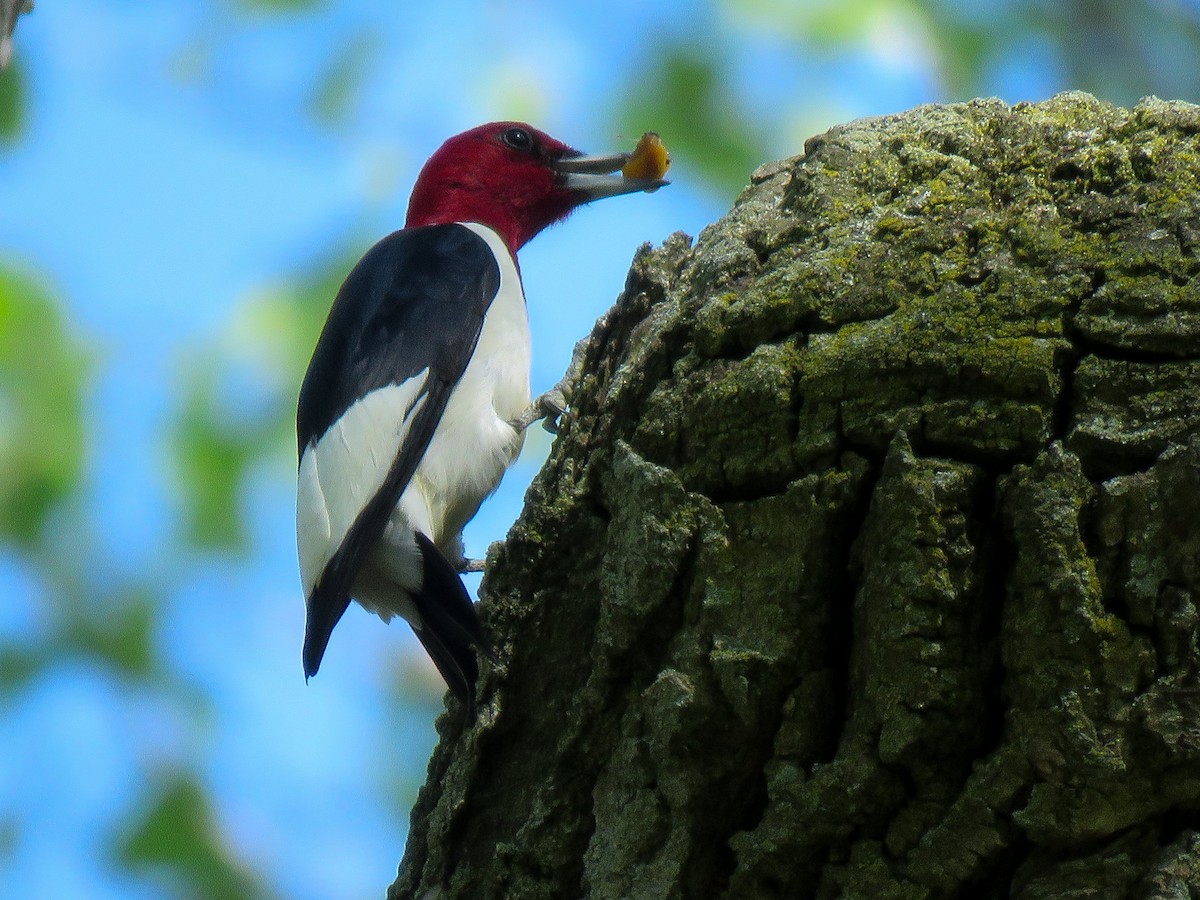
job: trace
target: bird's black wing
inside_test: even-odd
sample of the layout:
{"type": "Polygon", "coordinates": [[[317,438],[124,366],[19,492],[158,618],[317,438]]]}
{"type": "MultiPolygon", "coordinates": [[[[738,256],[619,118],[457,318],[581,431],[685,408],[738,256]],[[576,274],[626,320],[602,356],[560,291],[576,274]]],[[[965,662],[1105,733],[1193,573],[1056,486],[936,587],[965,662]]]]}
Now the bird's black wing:
{"type": "MultiPolygon", "coordinates": [[[[427,449],[451,393],[473,354],[487,309],[500,288],[500,273],[494,254],[484,239],[467,227],[453,224],[398,231],[376,244],[353,269],[337,295],[302,385],[296,421],[301,460],[360,398],[376,390],[417,380],[402,442],[378,490],[367,499],[318,577],[307,601],[308,611],[303,657],[306,675],[315,674],[334,626],[348,607],[351,586],[366,558],[383,533],[389,517],[427,449]]],[[[444,599],[452,608],[440,611],[482,642],[482,631],[468,596],[462,590],[444,599]]],[[[438,553],[430,542],[420,550],[438,553]]]]}
{"type": "Polygon", "coordinates": [[[460,376],[474,348],[474,340],[464,341],[464,334],[479,334],[484,316],[499,287],[500,275],[494,255],[482,237],[463,225],[452,224],[394,231],[372,247],[348,275],[338,293],[316,347],[301,388],[297,416],[297,436],[300,453],[321,436],[351,405],[374,389],[404,382],[428,368],[437,379],[453,384],[460,376]]]}

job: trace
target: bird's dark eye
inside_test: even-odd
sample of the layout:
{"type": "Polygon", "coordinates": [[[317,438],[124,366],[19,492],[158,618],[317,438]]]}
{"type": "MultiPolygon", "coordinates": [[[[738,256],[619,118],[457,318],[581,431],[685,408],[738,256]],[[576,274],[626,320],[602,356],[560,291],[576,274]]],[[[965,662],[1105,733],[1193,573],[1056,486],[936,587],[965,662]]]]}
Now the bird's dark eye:
{"type": "Polygon", "coordinates": [[[521,152],[528,152],[532,151],[534,145],[534,141],[532,136],[528,130],[520,127],[515,127],[505,130],[501,135],[501,140],[510,147],[521,152]]]}

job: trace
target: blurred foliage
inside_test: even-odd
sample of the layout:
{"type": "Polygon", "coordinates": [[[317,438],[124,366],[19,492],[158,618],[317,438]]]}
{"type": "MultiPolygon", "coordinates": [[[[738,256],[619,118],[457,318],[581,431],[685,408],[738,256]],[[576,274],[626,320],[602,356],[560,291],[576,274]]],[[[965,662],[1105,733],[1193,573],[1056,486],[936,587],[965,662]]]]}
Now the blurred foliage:
{"type": "Polygon", "coordinates": [[[205,791],[201,785],[185,775],[164,785],[119,849],[120,863],[133,870],[146,872],[152,880],[159,881],[167,896],[218,898],[233,900],[253,900],[271,896],[256,878],[242,866],[232,861],[233,855],[224,843],[205,791]]]}
{"type": "Polygon", "coordinates": [[[20,135],[25,125],[25,121],[27,105],[24,67],[19,59],[14,59],[7,67],[0,71],[0,146],[13,143],[20,135]]]}
{"type": "Polygon", "coordinates": [[[744,107],[726,86],[719,57],[697,52],[692,44],[659,45],[652,59],[639,67],[636,85],[629,89],[621,115],[621,130],[632,137],[649,130],[665,135],[674,161],[686,160],[709,183],[736,190],[746,183],[749,174],[764,158],[762,154],[767,142],[760,132],[761,126],[746,114],[744,107]]]}
{"type": "Polygon", "coordinates": [[[247,472],[272,444],[277,430],[272,422],[249,423],[230,419],[218,404],[220,395],[214,390],[215,369],[207,367],[194,369],[184,385],[181,415],[173,434],[188,535],[196,547],[208,549],[221,548],[243,552],[246,548],[246,531],[241,512],[240,494],[247,472]]]}
{"type": "Polygon", "coordinates": [[[340,49],[319,77],[309,102],[309,114],[321,124],[330,128],[336,128],[347,123],[350,119],[362,88],[373,69],[377,64],[384,49],[378,35],[374,32],[360,31],[345,40],[340,49]]]}
{"type": "Polygon", "coordinates": [[[1061,65],[1067,87],[1088,91],[1120,104],[1129,104],[1148,94],[1195,100],[1200,96],[1200,66],[1179,64],[1200,51],[1200,11],[1194,3],[1153,0],[1009,0],[997,3],[963,2],[959,0],[811,0],[801,3],[790,0],[722,0],[729,13],[789,39],[799,53],[828,55],[873,40],[890,30],[916,29],[926,38],[942,78],[943,100],[963,100],[996,90],[988,84],[998,65],[1024,47],[1036,45],[1047,66],[1061,65]]]}
{"type": "Polygon", "coordinates": [[[78,488],[84,459],[84,428],[83,407],[87,365],[78,339],[69,330],[57,303],[35,278],[0,263],[0,534],[28,547],[34,543],[55,503],[78,488]]]}
{"type": "Polygon", "coordinates": [[[237,6],[247,13],[286,14],[295,14],[313,11],[322,5],[323,0],[235,0],[237,6]]]}
{"type": "Polygon", "coordinates": [[[19,837],[20,825],[19,821],[14,817],[6,817],[0,820],[0,861],[10,855],[19,837]]]}
{"type": "Polygon", "coordinates": [[[643,42],[644,54],[619,98],[618,122],[625,132],[636,135],[647,129],[660,131],[678,161],[685,161],[716,189],[730,198],[745,185],[752,169],[782,153],[799,153],[800,146],[781,146],[770,138],[787,133],[796,111],[822,103],[821,84],[798,86],[792,103],[768,110],[730,87],[736,64],[730,46],[752,47],[757,40],[774,47],[785,41],[795,58],[817,60],[889,46],[889,52],[917,54],[935,71],[941,101],[956,101],[997,94],[997,77],[1015,56],[1039,61],[1042,70],[1062,72],[1062,87],[1088,91],[1118,104],[1129,105],[1148,94],[1200,102],[1200,4],[1146,0],[1014,0],[997,4],[937,0],[718,0],[716,19],[707,30],[660,33],[643,42]],[[734,25],[750,38],[739,41],[731,35],[734,25]]]}
{"type": "Polygon", "coordinates": [[[159,672],[158,656],[154,648],[159,598],[144,588],[140,590],[130,590],[105,602],[79,603],[67,605],[61,630],[63,650],[86,656],[129,679],[149,680],[159,672]]]}
{"type": "Polygon", "coordinates": [[[0,645],[0,695],[10,695],[27,685],[29,681],[45,667],[50,660],[50,655],[44,650],[18,645],[0,645]]]}
{"type": "Polygon", "coordinates": [[[210,343],[198,349],[181,374],[181,408],[172,435],[189,537],[198,547],[239,551],[247,548],[241,499],[249,473],[267,456],[286,452],[290,465],[296,465],[295,408],[298,387],[308,362],[303,348],[314,347],[330,303],[345,276],[365,247],[344,250],[288,281],[249,299],[239,312],[210,343]],[[252,412],[235,417],[229,411],[249,407],[252,412]]]}

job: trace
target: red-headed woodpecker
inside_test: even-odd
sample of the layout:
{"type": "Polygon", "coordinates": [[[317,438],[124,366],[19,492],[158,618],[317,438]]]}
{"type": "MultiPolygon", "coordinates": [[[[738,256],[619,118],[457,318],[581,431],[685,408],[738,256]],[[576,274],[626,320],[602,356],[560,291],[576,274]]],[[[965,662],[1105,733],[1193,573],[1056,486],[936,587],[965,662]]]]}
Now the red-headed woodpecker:
{"type": "Polygon", "coordinates": [[[461,532],[520,452],[530,409],[530,339],[526,307],[515,253],[537,233],[588,201],[662,187],[662,178],[630,178],[619,173],[631,154],[585,155],[527,125],[505,121],[482,126],[447,140],[422,168],[410,200],[405,228],[380,240],[352,270],[336,296],[300,390],[297,418],[299,454],[297,525],[299,562],[308,607],[302,664],[307,678],[317,672],[332,631],[352,599],[387,621],[397,613],[410,623],[452,691],[468,706],[473,705],[478,666],[473,647],[490,653],[483,629],[459,574],[465,567],[461,532]]]}

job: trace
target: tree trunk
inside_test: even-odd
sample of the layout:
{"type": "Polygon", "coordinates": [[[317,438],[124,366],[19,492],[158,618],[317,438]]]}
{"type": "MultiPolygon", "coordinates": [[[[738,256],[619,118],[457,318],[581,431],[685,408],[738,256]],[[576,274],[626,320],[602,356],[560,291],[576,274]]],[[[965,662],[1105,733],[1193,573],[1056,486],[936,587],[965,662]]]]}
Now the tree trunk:
{"type": "Polygon", "coordinates": [[[592,333],[571,413],[506,542],[491,560],[482,605],[502,663],[486,673],[477,722],[456,707],[444,718],[392,898],[595,898],[824,897],[919,898],[1197,897],[1200,874],[1200,106],[1149,100],[1128,111],[1069,93],[1033,106],[980,101],[852,123],[808,142],[805,155],[761,168],[731,213],[691,243],[681,234],[637,256],[624,293],[592,333]]]}

